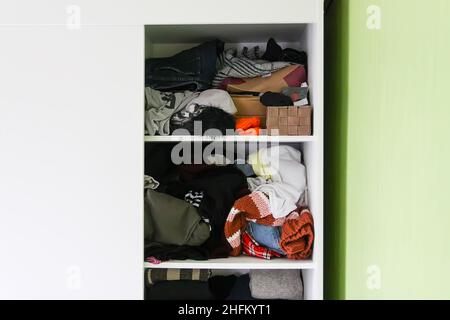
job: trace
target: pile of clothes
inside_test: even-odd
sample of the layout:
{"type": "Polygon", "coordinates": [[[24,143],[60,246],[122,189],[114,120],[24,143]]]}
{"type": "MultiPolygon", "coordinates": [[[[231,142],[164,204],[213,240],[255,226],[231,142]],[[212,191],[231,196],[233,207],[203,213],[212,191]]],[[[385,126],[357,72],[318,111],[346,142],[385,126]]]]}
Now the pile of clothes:
{"type": "Polygon", "coordinates": [[[144,275],[144,280],[146,288],[145,293],[145,299],[150,300],[255,300],[259,299],[270,300],[303,300],[303,282],[300,270],[251,270],[250,273],[241,275],[215,275],[213,270],[203,269],[146,269],[144,275]]]}
{"type": "Polygon", "coordinates": [[[237,200],[230,211],[225,225],[224,232],[227,239],[232,248],[231,256],[237,256],[243,253],[265,259],[285,256],[290,259],[303,260],[311,257],[314,239],[314,229],[312,215],[306,206],[306,194],[307,190],[306,177],[306,170],[301,161],[301,152],[290,146],[281,145],[268,148],[263,148],[250,155],[247,162],[251,165],[252,172],[246,172],[249,189],[251,193],[237,200]]]}
{"type": "Polygon", "coordinates": [[[306,53],[289,48],[283,49],[272,38],[268,41],[265,53],[261,54],[258,46],[252,49],[244,48],[240,54],[234,49],[224,50],[224,43],[216,39],[166,58],[152,58],[146,60],[145,81],[145,96],[146,102],[145,129],[147,135],[212,135],[229,134],[236,129],[238,134],[259,135],[260,129],[265,126],[260,117],[241,117],[234,102],[241,97],[257,98],[259,104],[267,106],[300,106],[308,104],[308,91],[306,71],[307,61],[306,53]]]}
{"type": "Polygon", "coordinates": [[[174,259],[179,260],[189,259],[200,260],[237,256],[243,253],[265,259],[276,257],[286,257],[290,259],[307,259],[311,257],[314,238],[313,219],[308,209],[301,206],[306,196],[306,171],[301,161],[301,152],[290,146],[277,146],[262,149],[252,154],[244,161],[210,159],[209,163],[173,165],[171,158],[173,144],[146,144],[146,155],[144,192],[145,204],[144,224],[145,238],[145,260],[152,263],[174,259]]]}
{"type": "Polygon", "coordinates": [[[145,256],[149,261],[182,260],[186,259],[203,260],[228,257],[232,249],[225,238],[224,233],[225,222],[229,212],[236,200],[249,193],[246,177],[242,172],[233,165],[220,166],[205,164],[191,164],[173,165],[171,159],[172,144],[146,144],[145,181],[144,189],[145,205],[145,256]]]}

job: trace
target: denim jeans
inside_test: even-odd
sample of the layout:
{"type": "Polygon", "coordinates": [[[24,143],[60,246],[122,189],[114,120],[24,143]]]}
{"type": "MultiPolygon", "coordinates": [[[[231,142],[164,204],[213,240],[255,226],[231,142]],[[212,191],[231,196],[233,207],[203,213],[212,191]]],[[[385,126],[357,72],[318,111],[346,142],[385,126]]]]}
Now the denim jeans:
{"type": "Polygon", "coordinates": [[[211,84],[216,72],[216,67],[217,57],[223,52],[224,44],[221,40],[212,40],[204,43],[198,46],[181,52],[171,57],[163,58],[152,58],[146,60],[145,81],[146,86],[162,91],[179,91],[183,90],[196,91],[202,91],[211,88],[211,84]]]}
{"type": "Polygon", "coordinates": [[[254,240],[260,244],[260,245],[284,255],[286,254],[281,248],[279,244],[281,236],[281,228],[268,226],[257,224],[253,222],[249,222],[247,226],[247,230],[254,240]]]}

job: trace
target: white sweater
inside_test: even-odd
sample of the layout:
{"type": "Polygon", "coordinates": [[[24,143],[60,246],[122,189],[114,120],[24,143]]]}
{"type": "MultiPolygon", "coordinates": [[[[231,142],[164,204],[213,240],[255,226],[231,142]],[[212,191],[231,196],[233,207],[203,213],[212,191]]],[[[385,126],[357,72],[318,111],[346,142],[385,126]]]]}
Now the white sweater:
{"type": "Polygon", "coordinates": [[[272,214],[275,218],[279,218],[287,216],[293,211],[297,209],[297,205],[306,190],[306,170],[305,166],[301,164],[301,152],[290,146],[276,146],[274,147],[261,149],[256,153],[249,156],[249,162],[252,166],[255,173],[266,180],[266,183],[261,184],[254,189],[254,191],[260,191],[266,194],[269,198],[269,204],[272,214]]]}

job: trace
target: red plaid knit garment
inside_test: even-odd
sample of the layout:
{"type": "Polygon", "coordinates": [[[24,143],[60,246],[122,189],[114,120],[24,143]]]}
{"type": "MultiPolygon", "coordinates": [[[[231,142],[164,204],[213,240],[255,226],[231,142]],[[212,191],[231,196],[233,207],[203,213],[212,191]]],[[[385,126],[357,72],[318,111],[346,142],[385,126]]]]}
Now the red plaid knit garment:
{"type": "Polygon", "coordinates": [[[243,251],[246,255],[251,256],[253,256],[264,259],[269,260],[273,258],[274,257],[281,257],[282,255],[270,249],[261,246],[246,232],[243,233],[242,240],[243,251]]]}

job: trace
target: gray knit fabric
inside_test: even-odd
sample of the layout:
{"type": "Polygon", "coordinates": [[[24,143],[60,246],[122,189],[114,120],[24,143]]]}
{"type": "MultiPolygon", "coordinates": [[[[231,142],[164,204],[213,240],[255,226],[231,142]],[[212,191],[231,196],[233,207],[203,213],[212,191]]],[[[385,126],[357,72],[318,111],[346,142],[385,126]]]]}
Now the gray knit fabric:
{"type": "Polygon", "coordinates": [[[297,270],[250,270],[250,288],[252,296],[256,299],[275,300],[281,299],[282,300],[303,300],[303,283],[301,277],[301,271],[297,270]]]}

